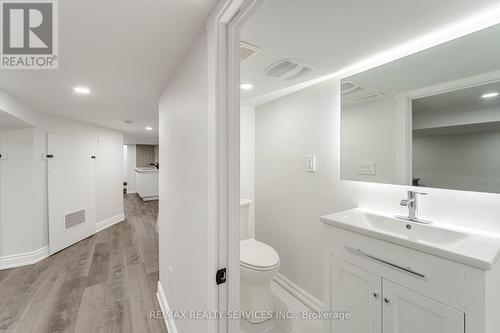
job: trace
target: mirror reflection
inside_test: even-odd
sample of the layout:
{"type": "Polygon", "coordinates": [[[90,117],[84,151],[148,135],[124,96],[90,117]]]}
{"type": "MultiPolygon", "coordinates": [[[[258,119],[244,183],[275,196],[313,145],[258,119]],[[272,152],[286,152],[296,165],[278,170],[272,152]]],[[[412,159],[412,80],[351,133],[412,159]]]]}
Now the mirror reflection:
{"type": "Polygon", "coordinates": [[[343,79],[341,85],[342,98],[341,151],[342,180],[350,180],[485,192],[500,193],[500,42],[500,26],[495,26],[343,79]]]}

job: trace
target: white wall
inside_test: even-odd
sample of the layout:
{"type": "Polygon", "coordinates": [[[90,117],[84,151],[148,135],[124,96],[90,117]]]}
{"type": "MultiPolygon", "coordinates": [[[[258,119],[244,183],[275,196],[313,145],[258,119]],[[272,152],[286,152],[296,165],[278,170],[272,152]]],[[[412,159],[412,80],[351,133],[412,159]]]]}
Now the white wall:
{"type": "MultiPolygon", "coordinates": [[[[209,261],[208,253],[213,253],[214,249],[209,249],[209,238],[214,237],[210,230],[208,205],[213,196],[209,191],[209,177],[214,177],[209,172],[209,124],[207,74],[207,35],[202,33],[179,65],[177,71],[167,85],[160,99],[159,127],[160,133],[159,147],[160,151],[159,198],[160,217],[159,222],[159,249],[160,281],[171,310],[216,310],[214,300],[208,295],[215,290],[214,276],[210,266],[216,264],[209,261]]],[[[176,320],[178,332],[208,332],[214,321],[198,320],[176,320]]]]}
{"type": "Polygon", "coordinates": [[[341,139],[342,145],[341,149],[342,161],[342,179],[372,182],[397,183],[397,177],[398,173],[396,165],[397,152],[396,139],[396,111],[396,101],[393,95],[371,101],[345,106],[342,112],[342,120],[341,139]],[[376,163],[376,175],[362,175],[358,174],[359,161],[371,161],[376,163]]]}
{"type": "MultiPolygon", "coordinates": [[[[256,238],[268,243],[279,252],[281,259],[281,273],[316,297],[322,299],[322,226],[319,220],[320,216],[356,206],[382,210],[396,214],[406,214],[405,208],[399,206],[399,201],[406,196],[406,186],[340,181],[340,115],[339,80],[331,79],[256,108],[256,203],[256,238]],[[312,175],[304,173],[305,157],[309,152],[317,154],[318,173],[312,175]]],[[[441,223],[470,227],[500,234],[500,195],[435,189],[426,189],[429,195],[421,198],[419,213],[421,217],[441,223]]]]}
{"type": "Polygon", "coordinates": [[[348,207],[346,194],[338,191],[338,132],[335,128],[336,123],[335,104],[333,85],[329,82],[320,84],[256,108],[255,114],[256,142],[255,154],[256,206],[256,238],[272,246],[279,253],[281,262],[280,271],[283,275],[319,299],[322,299],[322,231],[319,217],[340,208],[348,207]],[[316,154],[317,173],[313,174],[306,173],[305,168],[306,154],[316,154]]]}
{"type": "Polygon", "coordinates": [[[420,178],[422,183],[426,186],[453,189],[459,189],[485,192],[500,193],[500,131],[492,131],[490,132],[468,133],[461,134],[413,137],[413,176],[420,178]]]}
{"type": "Polygon", "coordinates": [[[37,111],[6,93],[0,90],[0,104],[2,110],[15,116],[33,125],[33,129],[13,131],[2,133],[2,140],[5,150],[12,158],[2,161],[2,181],[1,185],[2,197],[0,220],[1,230],[9,230],[0,235],[0,257],[38,250],[48,245],[47,180],[47,162],[42,159],[42,154],[46,153],[46,133],[53,133],[91,138],[95,139],[97,143],[96,178],[96,218],[98,222],[123,214],[122,177],[123,155],[123,134],[117,131],[69,119],[53,116],[37,111]]]}
{"type": "Polygon", "coordinates": [[[34,191],[35,174],[34,169],[34,129],[23,129],[0,133],[1,148],[2,152],[7,152],[8,158],[0,161],[0,256],[28,252],[41,248],[34,244],[40,244],[40,240],[47,240],[45,231],[37,241],[33,228],[38,227],[34,224],[37,220],[41,225],[44,217],[36,215],[34,191]]]}
{"type": "Polygon", "coordinates": [[[242,105],[240,109],[240,190],[240,197],[244,199],[250,199],[254,203],[249,207],[248,226],[249,237],[254,238],[255,236],[255,207],[257,203],[255,201],[255,109],[254,107],[242,105]]]}
{"type": "Polygon", "coordinates": [[[123,177],[123,182],[127,182],[128,174],[128,152],[127,145],[123,145],[123,177]]]}
{"type": "Polygon", "coordinates": [[[136,164],[136,145],[134,144],[127,144],[127,193],[135,193],[137,192],[136,187],[136,176],[135,172],[136,164]]]}

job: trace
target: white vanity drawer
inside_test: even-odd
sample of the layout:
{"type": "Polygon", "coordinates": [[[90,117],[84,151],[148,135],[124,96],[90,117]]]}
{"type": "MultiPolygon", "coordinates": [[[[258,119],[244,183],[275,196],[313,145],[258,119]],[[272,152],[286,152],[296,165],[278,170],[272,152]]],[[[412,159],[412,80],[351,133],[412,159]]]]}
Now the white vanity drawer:
{"type": "Polygon", "coordinates": [[[415,291],[419,293],[460,310],[464,312],[465,294],[465,269],[463,265],[449,260],[424,253],[398,245],[337,228],[331,228],[330,254],[378,275],[415,291]]]}

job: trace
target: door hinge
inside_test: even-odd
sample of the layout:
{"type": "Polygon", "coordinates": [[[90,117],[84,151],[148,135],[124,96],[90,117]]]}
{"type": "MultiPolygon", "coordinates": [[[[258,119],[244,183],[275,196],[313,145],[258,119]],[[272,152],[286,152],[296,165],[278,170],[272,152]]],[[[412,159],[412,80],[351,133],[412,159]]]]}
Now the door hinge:
{"type": "Polygon", "coordinates": [[[226,268],[221,268],[223,269],[219,269],[216,274],[216,281],[217,285],[219,285],[225,283],[226,283],[226,268]]]}

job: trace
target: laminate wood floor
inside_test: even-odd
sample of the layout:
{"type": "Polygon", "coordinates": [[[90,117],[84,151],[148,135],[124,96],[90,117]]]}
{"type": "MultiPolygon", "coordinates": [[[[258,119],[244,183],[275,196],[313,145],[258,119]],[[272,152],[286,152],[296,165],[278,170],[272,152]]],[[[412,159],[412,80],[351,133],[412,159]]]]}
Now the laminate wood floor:
{"type": "Polygon", "coordinates": [[[150,311],[160,311],[155,295],[158,278],[158,240],[155,225],[158,209],[158,201],[143,202],[136,194],[127,194],[124,199],[126,220],[100,232],[36,264],[27,266],[0,271],[0,332],[14,332],[18,333],[45,332],[49,333],[60,332],[94,333],[133,332],[143,333],[150,332],[167,332],[163,320],[150,318],[150,311]]]}

